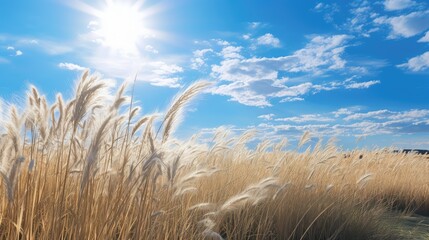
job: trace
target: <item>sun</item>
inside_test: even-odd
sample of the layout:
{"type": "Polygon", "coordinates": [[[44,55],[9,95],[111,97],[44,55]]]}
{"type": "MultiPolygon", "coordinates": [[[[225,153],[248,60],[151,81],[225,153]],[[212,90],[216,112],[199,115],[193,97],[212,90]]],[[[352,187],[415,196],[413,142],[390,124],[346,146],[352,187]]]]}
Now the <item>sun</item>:
{"type": "Polygon", "coordinates": [[[100,41],[106,46],[116,50],[127,52],[131,52],[136,49],[139,42],[144,36],[145,30],[143,13],[141,9],[141,5],[137,2],[133,4],[129,4],[124,1],[107,1],[104,9],[100,11],[97,17],[99,18],[97,22],[98,27],[95,32],[98,36],[100,41]]]}

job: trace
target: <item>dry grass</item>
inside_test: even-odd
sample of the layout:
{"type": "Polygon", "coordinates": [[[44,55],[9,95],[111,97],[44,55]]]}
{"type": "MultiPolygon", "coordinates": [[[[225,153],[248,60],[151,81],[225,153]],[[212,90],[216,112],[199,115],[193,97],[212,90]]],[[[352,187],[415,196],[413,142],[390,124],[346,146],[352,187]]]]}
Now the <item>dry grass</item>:
{"type": "MultiPolygon", "coordinates": [[[[163,119],[155,115],[143,116],[138,115],[139,108],[133,107],[129,97],[124,96],[125,87],[121,87],[114,98],[106,97],[113,95],[98,77],[85,72],[78,83],[74,98],[65,102],[59,94],[54,104],[50,105],[34,86],[29,90],[27,107],[21,113],[13,106],[3,109],[8,117],[2,124],[0,143],[0,170],[3,187],[0,197],[0,239],[394,239],[397,233],[386,224],[384,212],[394,210],[429,215],[429,161],[424,157],[411,154],[392,153],[387,151],[353,151],[345,156],[331,143],[301,153],[283,150],[286,141],[274,145],[267,141],[262,142],[254,151],[245,147],[253,132],[248,132],[238,137],[230,137],[226,129],[219,129],[209,146],[202,146],[193,138],[181,143],[171,137],[183,108],[208,83],[197,83],[191,86],[173,102],[163,119]]],[[[300,146],[310,138],[306,133],[301,140],[300,146]]]]}

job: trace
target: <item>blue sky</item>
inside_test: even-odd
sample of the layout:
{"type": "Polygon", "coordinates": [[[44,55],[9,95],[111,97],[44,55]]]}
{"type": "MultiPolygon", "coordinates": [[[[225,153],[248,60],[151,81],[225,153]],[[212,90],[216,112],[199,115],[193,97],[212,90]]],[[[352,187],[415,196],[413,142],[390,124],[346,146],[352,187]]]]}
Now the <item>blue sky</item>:
{"type": "Polygon", "coordinates": [[[284,1],[228,0],[206,1],[201,0],[91,1],[68,1],[41,0],[37,1],[10,1],[0,5],[0,97],[6,101],[23,102],[22,96],[32,83],[53,101],[56,91],[70,97],[74,80],[87,68],[100,73],[105,78],[121,82],[137,74],[136,98],[147,113],[165,109],[173,96],[192,82],[204,79],[214,83],[191,107],[177,133],[182,138],[198,131],[209,133],[219,126],[226,126],[237,133],[253,128],[258,129],[258,138],[277,140],[287,136],[292,143],[305,131],[310,131],[315,138],[335,136],[345,149],[382,147],[429,148],[429,3],[421,0],[339,1],[284,1]]]}

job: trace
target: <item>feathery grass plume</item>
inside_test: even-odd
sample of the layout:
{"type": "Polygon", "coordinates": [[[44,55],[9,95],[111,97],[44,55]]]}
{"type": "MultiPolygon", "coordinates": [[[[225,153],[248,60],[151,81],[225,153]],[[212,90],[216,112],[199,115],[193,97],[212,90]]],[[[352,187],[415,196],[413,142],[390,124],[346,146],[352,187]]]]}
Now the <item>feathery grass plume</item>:
{"type": "Polygon", "coordinates": [[[101,145],[106,135],[108,130],[108,126],[111,121],[113,116],[109,115],[101,124],[97,131],[96,135],[95,136],[91,143],[91,145],[88,151],[83,172],[81,183],[81,194],[88,183],[91,172],[93,169],[93,167],[96,163],[101,145]]]}
{"type": "Polygon", "coordinates": [[[190,86],[178,97],[176,99],[171,105],[169,109],[165,115],[163,120],[157,132],[156,137],[160,131],[163,126],[163,130],[162,143],[165,143],[170,135],[174,129],[174,125],[181,121],[180,116],[184,108],[190,101],[193,98],[205,88],[211,85],[211,83],[204,81],[200,81],[194,83],[190,86]]]}
{"type": "Polygon", "coordinates": [[[266,151],[272,144],[270,140],[269,139],[265,139],[267,140],[264,140],[260,143],[258,144],[256,148],[256,152],[262,153],[266,152],[266,151]]]}
{"type": "Polygon", "coordinates": [[[121,85],[115,96],[115,98],[112,105],[110,106],[109,111],[112,112],[117,111],[121,106],[123,104],[127,101],[127,97],[123,95],[127,86],[125,82],[124,84],[121,85]]]}
{"type": "Polygon", "coordinates": [[[220,171],[219,169],[212,167],[214,168],[208,169],[200,169],[189,173],[181,178],[174,184],[175,194],[177,196],[181,194],[186,189],[191,189],[195,187],[191,186],[190,187],[191,182],[203,177],[207,177],[212,175],[220,171]]]}
{"type": "Polygon", "coordinates": [[[305,144],[311,139],[311,135],[309,131],[306,131],[301,137],[299,142],[298,144],[298,148],[300,148],[305,144]]]}
{"type": "Polygon", "coordinates": [[[195,205],[194,205],[188,208],[189,211],[196,210],[213,210],[216,206],[215,204],[211,203],[200,203],[195,205]]]}
{"type": "Polygon", "coordinates": [[[313,153],[317,153],[315,154],[322,152],[322,148],[323,138],[319,138],[318,142],[316,144],[313,149],[313,153]]]}
{"type": "Polygon", "coordinates": [[[174,181],[175,181],[178,170],[181,168],[181,158],[184,152],[184,150],[183,150],[179,152],[179,153],[174,159],[174,160],[167,164],[167,170],[166,168],[167,176],[167,180],[169,183],[170,187],[173,187],[174,185],[174,181]]]}
{"type": "Polygon", "coordinates": [[[250,129],[248,130],[247,130],[240,136],[236,142],[236,146],[240,147],[243,146],[256,136],[257,132],[257,130],[255,129],[250,129]]]}
{"type": "Polygon", "coordinates": [[[288,139],[286,138],[282,138],[281,141],[280,141],[276,144],[273,146],[273,151],[276,152],[280,152],[282,151],[284,147],[286,147],[288,143],[288,139]]]}
{"type": "Polygon", "coordinates": [[[230,198],[220,207],[219,211],[221,212],[225,212],[237,209],[240,207],[241,207],[246,203],[254,196],[249,193],[245,192],[242,193],[237,195],[236,195],[230,198]]]}
{"type": "Polygon", "coordinates": [[[21,163],[25,160],[24,157],[21,156],[16,158],[12,161],[13,163],[9,171],[7,171],[4,169],[0,169],[0,173],[3,179],[7,194],[8,200],[10,202],[12,202],[14,198],[14,190],[16,183],[16,182],[19,178],[20,171],[20,167],[21,163]]]}
{"type": "Polygon", "coordinates": [[[151,153],[155,153],[155,148],[154,139],[153,135],[152,130],[153,123],[157,116],[158,115],[154,115],[150,116],[144,132],[143,135],[142,142],[147,144],[149,148],[151,153]]]}
{"type": "Polygon", "coordinates": [[[76,97],[73,103],[73,112],[71,120],[72,126],[74,130],[77,129],[78,125],[85,116],[91,107],[97,103],[98,99],[98,94],[106,85],[102,82],[99,81],[99,77],[95,75],[88,76],[89,74],[89,70],[85,70],[83,74],[80,81],[78,82],[78,86],[75,94],[76,97]]]}
{"type": "Polygon", "coordinates": [[[134,124],[134,126],[131,132],[131,136],[135,136],[134,135],[138,130],[141,126],[149,120],[149,118],[150,117],[146,116],[141,118],[134,124]]]}
{"type": "Polygon", "coordinates": [[[372,173],[369,173],[365,174],[360,177],[359,178],[356,182],[356,184],[360,186],[362,188],[367,182],[373,178],[373,174],[372,173]]]}

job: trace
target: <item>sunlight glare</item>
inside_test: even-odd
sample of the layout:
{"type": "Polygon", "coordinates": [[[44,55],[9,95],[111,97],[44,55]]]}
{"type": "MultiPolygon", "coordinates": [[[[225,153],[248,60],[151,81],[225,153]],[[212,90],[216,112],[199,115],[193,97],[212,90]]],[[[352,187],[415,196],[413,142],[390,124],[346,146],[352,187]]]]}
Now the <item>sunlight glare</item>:
{"type": "Polygon", "coordinates": [[[105,10],[99,15],[100,23],[100,28],[98,32],[104,44],[109,47],[116,50],[124,51],[129,53],[134,51],[137,47],[139,40],[143,37],[144,33],[143,18],[142,13],[138,7],[138,5],[128,5],[118,2],[108,2],[105,10]]]}

